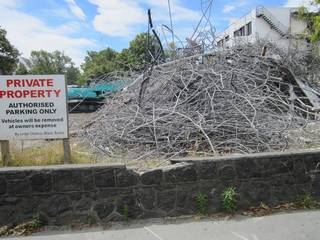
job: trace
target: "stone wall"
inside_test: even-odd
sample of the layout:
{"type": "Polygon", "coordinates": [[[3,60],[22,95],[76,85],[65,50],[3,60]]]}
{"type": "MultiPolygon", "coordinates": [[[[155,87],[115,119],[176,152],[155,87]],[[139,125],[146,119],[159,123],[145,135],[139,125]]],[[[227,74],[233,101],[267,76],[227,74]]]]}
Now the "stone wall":
{"type": "Polygon", "coordinates": [[[17,168],[0,168],[0,225],[11,223],[17,223],[32,219],[32,215],[39,214],[42,220],[51,225],[104,222],[123,219],[123,214],[127,210],[129,218],[142,218],[172,216],[197,213],[196,196],[200,193],[207,195],[209,212],[216,212],[222,210],[220,199],[221,192],[228,186],[234,186],[238,194],[238,207],[244,209],[262,202],[272,205],[282,202],[294,200],[297,196],[307,193],[312,193],[315,197],[320,197],[320,173],[316,171],[317,165],[320,161],[320,152],[314,151],[306,152],[257,154],[209,159],[190,159],[174,161],[174,165],[142,172],[137,172],[120,165],[114,166],[92,165],[81,165],[17,168]]]}

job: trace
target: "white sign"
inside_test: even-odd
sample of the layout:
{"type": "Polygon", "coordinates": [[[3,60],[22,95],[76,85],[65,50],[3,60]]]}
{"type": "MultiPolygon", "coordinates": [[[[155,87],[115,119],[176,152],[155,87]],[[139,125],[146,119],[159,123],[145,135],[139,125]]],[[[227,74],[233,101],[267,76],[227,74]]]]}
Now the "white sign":
{"type": "Polygon", "coordinates": [[[8,75],[6,76],[0,76],[0,140],[27,139],[57,139],[68,138],[68,121],[66,88],[65,75],[8,75]]]}

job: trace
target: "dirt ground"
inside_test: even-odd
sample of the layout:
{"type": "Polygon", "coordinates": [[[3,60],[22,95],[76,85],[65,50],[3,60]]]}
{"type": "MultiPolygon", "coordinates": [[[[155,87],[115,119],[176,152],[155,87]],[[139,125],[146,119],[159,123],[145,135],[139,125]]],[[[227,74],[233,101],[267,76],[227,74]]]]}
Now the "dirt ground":
{"type": "Polygon", "coordinates": [[[71,135],[72,135],[81,129],[86,123],[90,122],[90,118],[91,120],[95,114],[96,113],[71,113],[73,114],[69,114],[69,130],[71,135]]]}

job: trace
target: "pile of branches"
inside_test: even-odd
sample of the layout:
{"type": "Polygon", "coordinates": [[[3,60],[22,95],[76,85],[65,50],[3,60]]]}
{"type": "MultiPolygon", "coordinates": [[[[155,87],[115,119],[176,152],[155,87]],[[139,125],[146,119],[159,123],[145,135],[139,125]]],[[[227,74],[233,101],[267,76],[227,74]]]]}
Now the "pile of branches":
{"type": "Polygon", "coordinates": [[[183,58],[157,66],[151,66],[146,72],[113,98],[107,100],[105,106],[98,112],[93,121],[84,128],[84,138],[98,151],[111,156],[118,156],[122,154],[127,154],[131,157],[138,157],[145,158],[157,156],[171,157],[193,153],[213,155],[228,153],[247,153],[280,150],[285,150],[288,146],[286,135],[287,130],[299,128],[309,121],[305,116],[309,113],[291,99],[289,92],[291,83],[287,80],[308,75],[303,64],[304,60],[301,54],[289,54],[284,52],[271,43],[265,42],[257,42],[207,54],[183,58]]]}

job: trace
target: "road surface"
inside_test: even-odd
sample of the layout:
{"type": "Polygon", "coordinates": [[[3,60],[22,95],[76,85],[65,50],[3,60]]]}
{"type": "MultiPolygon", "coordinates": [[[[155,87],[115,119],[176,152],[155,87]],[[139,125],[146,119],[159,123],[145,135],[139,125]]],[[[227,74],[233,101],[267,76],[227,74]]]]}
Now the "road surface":
{"type": "Polygon", "coordinates": [[[231,220],[215,220],[193,221],[189,220],[170,224],[164,224],[158,221],[140,223],[138,224],[131,224],[126,227],[113,227],[108,230],[102,230],[78,232],[53,233],[48,232],[40,233],[40,235],[20,238],[9,238],[9,239],[32,240],[38,240],[42,239],[47,240],[69,240],[73,239],[80,240],[124,240],[128,239],[139,240],[320,240],[320,211],[305,211],[303,212],[285,213],[272,215],[263,217],[250,218],[244,217],[237,217],[231,220]]]}

